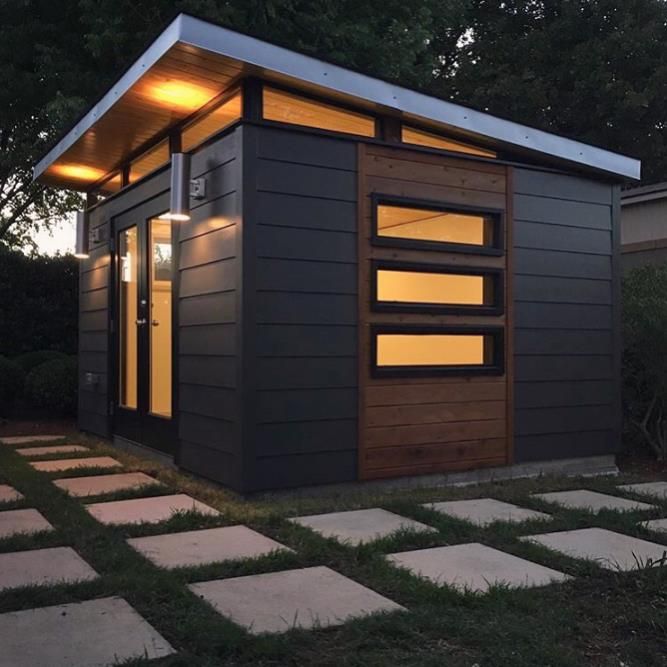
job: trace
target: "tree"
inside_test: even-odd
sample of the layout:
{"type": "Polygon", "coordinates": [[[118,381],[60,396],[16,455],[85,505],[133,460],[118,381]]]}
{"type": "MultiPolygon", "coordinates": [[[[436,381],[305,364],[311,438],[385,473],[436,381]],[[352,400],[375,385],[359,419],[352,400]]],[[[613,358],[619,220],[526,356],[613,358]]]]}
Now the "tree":
{"type": "Polygon", "coordinates": [[[78,32],[78,9],[74,1],[49,2],[44,0],[0,0],[0,79],[4,83],[0,88],[0,243],[11,246],[23,246],[31,242],[30,235],[38,226],[47,227],[60,216],[76,207],[80,199],[77,194],[54,190],[32,182],[32,166],[66,124],[82,110],[87,102],[88,87],[94,78],[80,44],[78,32]]]}
{"type": "Polygon", "coordinates": [[[667,4],[661,0],[472,0],[467,43],[461,49],[454,79],[440,78],[433,89],[450,94],[457,100],[508,118],[643,159],[643,179],[647,182],[666,179],[667,175],[667,128],[663,102],[667,97],[667,4]]]}
{"type": "Polygon", "coordinates": [[[638,435],[642,442],[651,449],[660,461],[667,459],[667,338],[665,334],[667,327],[667,265],[639,267],[630,272],[623,280],[623,384],[624,414],[629,435],[638,435]]]}

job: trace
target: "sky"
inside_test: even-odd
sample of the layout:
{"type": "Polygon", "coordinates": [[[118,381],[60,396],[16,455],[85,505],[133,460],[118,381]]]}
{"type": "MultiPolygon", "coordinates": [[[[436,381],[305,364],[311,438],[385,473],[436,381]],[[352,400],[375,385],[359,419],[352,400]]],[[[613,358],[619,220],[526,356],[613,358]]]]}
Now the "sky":
{"type": "Polygon", "coordinates": [[[65,220],[54,225],[51,231],[41,230],[34,235],[33,238],[37,244],[39,253],[54,255],[59,252],[62,254],[74,251],[75,239],[75,214],[71,213],[65,220]]]}

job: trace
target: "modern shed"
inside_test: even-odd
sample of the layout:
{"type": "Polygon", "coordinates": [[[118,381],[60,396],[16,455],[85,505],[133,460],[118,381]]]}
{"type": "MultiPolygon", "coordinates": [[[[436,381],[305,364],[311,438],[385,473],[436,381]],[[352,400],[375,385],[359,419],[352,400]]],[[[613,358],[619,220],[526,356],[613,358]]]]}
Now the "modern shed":
{"type": "Polygon", "coordinates": [[[406,89],[182,14],[34,168],[40,183],[88,192],[88,205],[80,220],[82,251],[80,306],[80,429],[120,441],[140,444],[172,455],[179,466],[243,491],[537,464],[563,467],[574,459],[593,470],[608,464],[620,444],[619,319],[619,183],[640,177],[638,161],[406,89]]]}

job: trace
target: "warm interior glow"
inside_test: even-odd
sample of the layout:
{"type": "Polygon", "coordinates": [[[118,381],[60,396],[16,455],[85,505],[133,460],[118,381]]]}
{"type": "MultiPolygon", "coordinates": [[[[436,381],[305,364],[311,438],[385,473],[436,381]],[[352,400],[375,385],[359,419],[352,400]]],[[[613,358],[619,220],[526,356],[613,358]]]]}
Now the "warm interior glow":
{"type": "Polygon", "coordinates": [[[399,302],[429,304],[485,305],[484,290],[485,276],[467,275],[380,269],[377,272],[377,300],[385,302],[399,302]]]}
{"type": "Polygon", "coordinates": [[[160,83],[151,83],[145,86],[143,90],[148,97],[161,104],[177,109],[189,111],[193,111],[201,107],[209,101],[216,93],[209,89],[189,82],[177,80],[168,80],[160,83]]]}
{"type": "Polygon", "coordinates": [[[476,245],[480,246],[489,245],[490,241],[485,238],[491,225],[489,219],[479,215],[440,211],[423,208],[413,208],[400,206],[379,204],[377,210],[378,236],[436,242],[476,245]]]}
{"type": "Polygon", "coordinates": [[[485,365],[485,335],[451,334],[377,334],[377,366],[454,366],[485,365]]]}
{"type": "Polygon", "coordinates": [[[359,113],[342,109],[332,105],[314,101],[289,93],[264,86],[263,92],[263,113],[265,119],[281,122],[370,137],[375,136],[375,121],[372,117],[359,113]]]}
{"type": "Polygon", "coordinates": [[[70,164],[56,164],[51,167],[51,171],[60,176],[77,180],[92,182],[97,181],[105,175],[104,171],[100,169],[84,165],[70,164]]]}
{"type": "Polygon", "coordinates": [[[119,393],[119,402],[122,407],[136,409],[138,404],[137,385],[138,339],[136,320],[138,316],[138,250],[137,227],[132,227],[120,233],[119,240],[119,256],[120,260],[119,273],[120,278],[119,293],[119,309],[120,315],[119,332],[120,336],[119,393]]]}
{"type": "Polygon", "coordinates": [[[156,218],[149,221],[150,245],[149,289],[150,309],[150,413],[164,417],[171,417],[172,409],[172,276],[173,269],[172,258],[172,225],[156,218]]]}
{"type": "Polygon", "coordinates": [[[129,182],[132,183],[136,181],[169,162],[170,157],[169,144],[167,140],[164,140],[144,153],[134,160],[130,165],[129,182]]]}
{"type": "Polygon", "coordinates": [[[442,136],[414,128],[402,126],[402,141],[405,143],[435,148],[485,157],[494,158],[498,156],[495,152],[480,148],[471,145],[446,138],[442,136]]]}
{"type": "Polygon", "coordinates": [[[182,150],[186,152],[191,150],[241,117],[242,107],[242,95],[240,90],[225,102],[211,111],[199,118],[183,129],[181,137],[182,150]]]}
{"type": "Polygon", "coordinates": [[[121,189],[121,175],[118,171],[105,181],[97,188],[96,187],[97,192],[103,195],[110,194],[117,192],[121,189]]]}
{"type": "Polygon", "coordinates": [[[74,257],[78,259],[85,259],[89,257],[89,254],[87,253],[74,253],[74,257]]]}

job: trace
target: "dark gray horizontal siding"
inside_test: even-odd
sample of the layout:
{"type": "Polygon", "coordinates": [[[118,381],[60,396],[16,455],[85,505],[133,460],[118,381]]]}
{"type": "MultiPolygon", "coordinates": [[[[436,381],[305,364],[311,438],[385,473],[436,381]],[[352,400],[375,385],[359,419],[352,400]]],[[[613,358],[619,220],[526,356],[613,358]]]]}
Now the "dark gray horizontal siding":
{"type": "Polygon", "coordinates": [[[237,384],[237,356],[232,356],[189,354],[181,354],[179,361],[179,379],[181,383],[211,387],[234,388],[237,384]]]}
{"type": "Polygon", "coordinates": [[[257,321],[261,324],[344,325],[357,325],[357,295],[329,294],[325,296],[319,293],[273,292],[264,291],[257,294],[257,321]]]}
{"type": "Polygon", "coordinates": [[[514,252],[513,291],[514,305],[515,457],[517,461],[541,460],[610,453],[616,445],[614,405],[620,390],[614,364],[614,302],[612,234],[612,186],[581,178],[526,169],[514,169],[514,252]]]}
{"type": "MultiPolygon", "coordinates": [[[[233,488],[237,487],[241,475],[240,464],[237,453],[231,453],[196,442],[181,438],[179,465],[185,469],[209,479],[233,488]]],[[[236,439],[235,435],[230,434],[227,439],[236,439]]]]}
{"type": "Polygon", "coordinates": [[[515,305],[515,326],[517,333],[521,329],[581,329],[610,331],[612,326],[612,309],[611,305],[564,304],[541,302],[529,302],[516,300],[515,305]]]}
{"type": "Polygon", "coordinates": [[[538,434],[519,436],[515,436],[514,447],[516,461],[544,461],[556,459],[585,457],[605,455],[614,452],[618,447],[616,434],[609,427],[602,430],[594,431],[588,429],[567,433],[538,434]]]}
{"type": "Polygon", "coordinates": [[[606,380],[593,380],[525,381],[515,383],[514,392],[514,401],[517,409],[534,408],[573,407],[592,405],[608,405],[612,403],[614,395],[614,387],[606,380]]]}
{"type": "Polygon", "coordinates": [[[612,272],[612,265],[610,256],[552,250],[539,250],[531,248],[515,248],[513,259],[515,272],[520,275],[561,277],[568,278],[586,278],[600,280],[611,280],[612,272]]]}
{"type": "Polygon", "coordinates": [[[254,258],[255,320],[254,442],[249,485],[255,488],[285,487],[356,479],[358,387],[357,368],[357,322],[356,147],[354,142],[256,127],[256,142],[251,146],[256,185],[253,214],[257,222],[254,258]]]}
{"type": "Polygon", "coordinates": [[[179,331],[179,353],[185,356],[189,355],[204,356],[235,356],[238,348],[236,322],[225,324],[217,324],[189,326],[182,326],[179,331]]]}
{"type": "Polygon", "coordinates": [[[357,476],[357,448],[346,451],[321,451],[308,454],[260,457],[255,460],[253,480],[256,488],[273,489],[336,483],[355,480],[357,476]]]}
{"type": "Polygon", "coordinates": [[[193,207],[190,221],[181,228],[179,234],[179,339],[178,378],[180,466],[236,488],[241,488],[242,456],[240,438],[240,412],[238,384],[240,321],[238,316],[239,304],[240,225],[242,214],[241,177],[241,128],[206,149],[201,168],[206,177],[207,198],[193,207]]]}
{"type": "MultiPolygon", "coordinates": [[[[178,405],[177,410],[181,466],[239,488],[240,484],[240,464],[237,385],[237,284],[238,228],[241,217],[240,174],[240,131],[235,131],[192,155],[192,177],[206,175],[207,198],[193,203],[191,220],[174,225],[179,274],[177,300],[177,323],[178,357],[176,368],[178,405]]],[[[108,369],[110,365],[108,338],[110,276],[109,263],[109,240],[116,230],[111,227],[137,223],[168,207],[169,170],[165,169],[103,202],[91,212],[91,227],[102,227],[104,241],[91,252],[91,258],[82,263],[80,307],[80,423],[83,428],[108,436],[110,392],[108,369]],[[88,387],[83,380],[86,372],[96,372],[101,380],[96,386],[88,387]]]]}
{"type": "MultiPolygon", "coordinates": [[[[79,428],[105,437],[109,435],[109,407],[108,366],[109,362],[108,349],[108,338],[110,291],[109,279],[110,265],[108,250],[104,244],[90,250],[90,257],[80,263],[78,365],[79,369],[78,422],[79,428]],[[98,380],[92,384],[85,382],[86,374],[94,373],[98,380]]],[[[102,229],[104,235],[108,236],[109,226],[98,213],[91,215],[91,222],[102,229]]]]}
{"type": "Polygon", "coordinates": [[[515,331],[515,344],[522,355],[566,355],[570,354],[581,355],[608,355],[612,353],[612,336],[610,330],[560,329],[536,329],[522,328],[515,331]]]}
{"type": "Polygon", "coordinates": [[[258,355],[262,357],[273,357],[282,356],[295,357],[299,356],[314,357],[343,357],[350,354],[350,350],[355,350],[357,343],[357,326],[297,325],[270,324],[268,325],[258,325],[258,355]]]}

